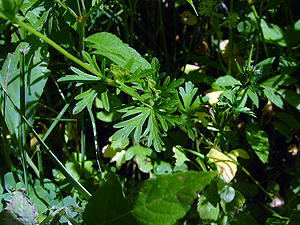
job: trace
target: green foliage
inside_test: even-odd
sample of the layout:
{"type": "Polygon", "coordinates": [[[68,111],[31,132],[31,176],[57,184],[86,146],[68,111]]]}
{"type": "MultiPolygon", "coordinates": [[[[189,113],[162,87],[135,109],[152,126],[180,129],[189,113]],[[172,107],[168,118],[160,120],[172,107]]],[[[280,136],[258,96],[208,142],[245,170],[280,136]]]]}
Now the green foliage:
{"type": "Polygon", "coordinates": [[[4,162],[0,166],[0,223],[15,224],[267,224],[298,224],[299,218],[300,169],[298,163],[300,104],[299,81],[300,14],[295,12],[300,6],[298,1],[236,1],[202,0],[197,2],[189,0],[163,1],[156,2],[131,0],[127,1],[69,0],[62,1],[18,0],[0,0],[0,154],[4,162]]]}
{"type": "Polygon", "coordinates": [[[185,173],[177,173],[172,175],[159,177],[155,179],[150,179],[137,186],[127,198],[123,197],[121,186],[116,176],[112,174],[102,188],[97,191],[88,204],[84,213],[84,216],[86,224],[130,224],[134,223],[139,224],[174,224],[178,219],[182,218],[189,209],[191,201],[197,197],[197,192],[202,190],[216,175],[214,172],[209,172],[205,173],[189,171],[185,173]]]}

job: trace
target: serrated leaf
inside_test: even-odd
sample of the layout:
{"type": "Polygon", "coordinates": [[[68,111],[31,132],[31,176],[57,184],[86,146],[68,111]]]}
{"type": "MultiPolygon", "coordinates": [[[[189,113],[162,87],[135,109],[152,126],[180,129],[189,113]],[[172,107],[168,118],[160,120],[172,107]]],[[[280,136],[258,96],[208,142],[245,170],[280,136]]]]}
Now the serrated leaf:
{"type": "Polygon", "coordinates": [[[130,70],[133,74],[139,67],[142,69],[151,68],[150,64],[135,50],[129,47],[128,44],[123,43],[117,36],[111,33],[105,32],[101,32],[92,35],[86,38],[86,42],[91,45],[96,50],[92,52],[97,55],[100,55],[108,58],[121,67],[125,67],[129,61],[133,58],[133,62],[132,66],[130,70]]]}
{"type": "Polygon", "coordinates": [[[93,83],[98,82],[102,79],[96,76],[85,73],[78,69],[74,67],[71,67],[71,70],[75,72],[76,75],[67,75],[58,79],[58,82],[72,82],[89,83],[93,83]]]}
{"type": "Polygon", "coordinates": [[[199,96],[196,96],[195,101],[194,98],[196,94],[198,89],[199,88],[194,88],[194,84],[190,81],[185,83],[185,88],[181,87],[179,87],[179,93],[182,99],[183,103],[183,105],[181,106],[188,115],[190,113],[198,107],[200,106],[200,101],[199,96]]]}
{"type": "Polygon", "coordinates": [[[106,91],[106,88],[104,84],[103,83],[92,87],[92,88],[76,96],[75,99],[77,100],[81,99],[82,100],[78,102],[73,109],[73,114],[77,114],[79,113],[86,107],[90,109],[92,108],[92,103],[93,105],[94,100],[98,94],[103,92],[106,91]]]}
{"type": "Polygon", "coordinates": [[[122,138],[123,142],[127,139],[130,134],[134,131],[134,138],[136,142],[139,142],[142,132],[142,128],[145,122],[149,116],[151,111],[151,109],[142,107],[137,107],[133,109],[128,111],[127,113],[123,115],[123,118],[132,115],[139,114],[129,120],[123,121],[114,125],[114,128],[121,128],[120,130],[116,131],[114,135],[113,136],[113,140],[117,140],[121,138],[122,138]]]}
{"type": "Polygon", "coordinates": [[[147,140],[147,145],[149,148],[152,144],[153,145],[156,151],[159,152],[162,150],[162,145],[164,144],[161,138],[161,134],[159,130],[158,123],[155,116],[155,112],[151,110],[150,113],[147,129],[145,130],[144,135],[147,135],[148,133],[147,140]]]}
{"type": "Polygon", "coordinates": [[[4,224],[17,224],[32,225],[36,225],[37,223],[36,218],[36,214],[34,205],[30,203],[21,190],[18,190],[13,192],[12,196],[9,202],[4,210],[4,214],[6,223],[4,224]]]}
{"type": "Polygon", "coordinates": [[[261,128],[254,124],[246,124],[246,138],[248,142],[254,151],[262,162],[265,163],[268,161],[269,149],[269,142],[267,133],[261,129],[261,128]]]}
{"type": "Polygon", "coordinates": [[[148,225],[152,224],[161,225],[169,225],[173,224],[179,219],[183,217],[190,208],[191,201],[196,198],[198,191],[200,191],[217,175],[213,172],[202,172],[188,171],[190,172],[160,176],[155,179],[149,179],[138,186],[128,198],[124,198],[122,193],[121,186],[116,176],[112,174],[107,181],[90,199],[83,215],[86,225],[99,225],[103,224],[110,225],[130,225],[135,224],[148,225]]]}

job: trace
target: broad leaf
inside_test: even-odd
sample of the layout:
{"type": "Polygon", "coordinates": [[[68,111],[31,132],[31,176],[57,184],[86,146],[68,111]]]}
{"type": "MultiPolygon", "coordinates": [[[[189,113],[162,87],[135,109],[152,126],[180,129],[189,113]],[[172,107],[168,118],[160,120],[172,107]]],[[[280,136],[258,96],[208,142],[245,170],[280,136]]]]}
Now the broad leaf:
{"type": "Polygon", "coordinates": [[[288,75],[277,75],[275,76],[270,78],[260,84],[260,86],[274,88],[278,88],[278,86],[288,86],[294,84],[298,80],[288,75]]]}
{"type": "Polygon", "coordinates": [[[219,206],[220,199],[219,195],[217,191],[217,187],[215,182],[211,182],[211,183],[208,188],[204,190],[204,191],[201,195],[200,193],[200,198],[198,199],[197,210],[199,213],[200,218],[204,221],[209,222],[214,222],[218,220],[220,212],[220,204],[219,206]]]}
{"type": "Polygon", "coordinates": [[[246,124],[246,138],[248,142],[251,146],[254,151],[262,162],[265,163],[268,161],[269,149],[269,142],[267,133],[261,129],[261,128],[256,125],[252,124],[246,124]]]}
{"type": "Polygon", "coordinates": [[[101,32],[92,35],[86,38],[86,42],[92,46],[95,50],[93,52],[94,54],[103,56],[108,58],[115,63],[122,67],[123,67],[129,62],[132,57],[133,59],[133,64],[130,70],[131,72],[135,72],[139,68],[144,69],[151,68],[150,64],[135,50],[129,47],[128,44],[123,43],[118,37],[113,34],[105,32],[101,32]]]}
{"type": "Polygon", "coordinates": [[[213,180],[216,175],[214,172],[200,172],[190,171],[185,173],[176,173],[176,174],[160,176],[155,179],[150,179],[139,185],[128,198],[124,198],[122,193],[121,186],[116,176],[112,174],[104,185],[90,199],[83,216],[87,225],[99,225],[103,224],[110,225],[123,225],[142,224],[171,225],[184,216],[190,208],[190,205],[197,196],[198,191],[200,191],[213,180]]]}
{"type": "Polygon", "coordinates": [[[282,97],[285,100],[291,105],[297,109],[300,110],[300,95],[297,93],[291,90],[285,89],[281,89],[276,92],[279,93],[282,97]]]}
{"type": "MultiPolygon", "coordinates": [[[[215,162],[217,166],[219,174],[228,182],[230,182],[234,177],[237,171],[237,165],[228,157],[220,151],[217,150],[213,148],[212,147],[207,155],[207,156],[211,162],[215,162]]],[[[237,158],[235,155],[231,155],[229,154],[233,159],[237,160],[237,158]]]]}
{"type": "MultiPolygon", "coordinates": [[[[25,51],[25,69],[24,67],[25,75],[24,79],[25,85],[25,116],[29,122],[33,124],[34,120],[36,107],[45,85],[48,78],[49,70],[47,69],[48,63],[48,45],[44,43],[39,39],[31,35],[26,41],[18,45],[14,53],[7,56],[0,72],[0,83],[8,92],[16,106],[20,107],[20,58],[21,56],[20,51],[25,51]]],[[[5,110],[4,112],[7,125],[12,137],[18,137],[19,127],[22,122],[21,117],[9,100],[5,100],[5,110]]],[[[0,92],[0,103],[3,104],[3,96],[0,92]]],[[[25,133],[29,132],[28,127],[25,133]]]]}
{"type": "Polygon", "coordinates": [[[274,104],[278,107],[282,109],[284,108],[284,103],[281,96],[277,94],[275,90],[271,88],[265,88],[264,91],[265,96],[274,104]]]}
{"type": "Polygon", "coordinates": [[[226,76],[219,77],[215,82],[218,86],[224,87],[228,87],[228,86],[230,87],[238,85],[241,85],[241,82],[237,80],[231,76],[230,75],[226,75],[226,76]]]}

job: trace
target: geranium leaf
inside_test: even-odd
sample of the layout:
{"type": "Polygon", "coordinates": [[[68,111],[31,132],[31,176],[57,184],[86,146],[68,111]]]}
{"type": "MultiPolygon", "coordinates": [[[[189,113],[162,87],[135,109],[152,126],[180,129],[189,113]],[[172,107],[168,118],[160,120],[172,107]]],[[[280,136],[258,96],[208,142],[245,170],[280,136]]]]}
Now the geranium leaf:
{"type": "Polygon", "coordinates": [[[107,181],[90,199],[83,215],[86,225],[99,225],[103,224],[110,225],[130,225],[135,224],[148,225],[152,224],[161,225],[169,225],[174,224],[177,220],[181,218],[189,211],[191,202],[197,197],[197,193],[210,183],[212,179],[216,176],[216,172],[201,172],[189,171],[184,173],[180,172],[175,174],[159,176],[155,179],[151,179],[147,180],[138,186],[128,198],[124,198],[122,193],[121,186],[116,176],[112,174],[107,181]]]}

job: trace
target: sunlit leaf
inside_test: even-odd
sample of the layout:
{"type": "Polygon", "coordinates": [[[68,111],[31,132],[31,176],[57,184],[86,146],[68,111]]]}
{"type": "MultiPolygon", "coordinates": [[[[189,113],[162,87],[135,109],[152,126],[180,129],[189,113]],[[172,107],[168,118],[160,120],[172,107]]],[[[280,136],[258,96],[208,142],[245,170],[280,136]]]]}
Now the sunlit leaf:
{"type": "MultiPolygon", "coordinates": [[[[213,148],[212,147],[207,155],[207,156],[211,162],[215,162],[217,166],[219,174],[228,182],[230,182],[234,177],[237,171],[237,165],[227,156],[218,150],[213,148]]],[[[237,156],[229,153],[228,155],[230,155],[233,159],[237,160],[237,156]]]]}
{"type": "Polygon", "coordinates": [[[248,123],[250,124],[246,124],[246,138],[248,142],[251,146],[254,151],[262,162],[265,163],[268,161],[269,149],[269,142],[267,133],[261,129],[261,128],[254,124],[252,124],[248,123]]]}
{"type": "Polygon", "coordinates": [[[134,189],[132,194],[125,199],[122,193],[121,186],[116,176],[112,174],[99,190],[91,197],[83,215],[86,225],[99,225],[103,224],[110,225],[122,225],[143,224],[148,225],[152,224],[161,225],[171,225],[184,216],[189,211],[191,202],[197,197],[198,191],[201,191],[205,186],[209,184],[216,174],[213,172],[201,172],[189,171],[185,173],[180,172],[175,174],[160,176],[155,179],[149,179],[142,183],[134,189]]]}
{"type": "Polygon", "coordinates": [[[182,165],[184,162],[189,161],[190,161],[182,151],[180,150],[176,147],[176,146],[172,148],[173,153],[174,151],[174,156],[172,156],[176,158],[176,160],[175,165],[178,166],[182,165]]]}
{"type": "Polygon", "coordinates": [[[94,54],[103,56],[108,58],[123,68],[128,63],[131,58],[134,58],[133,64],[130,70],[131,72],[135,72],[139,68],[143,69],[150,68],[150,64],[135,50],[131,48],[115,35],[111,33],[105,32],[100,32],[90,36],[86,38],[86,42],[90,45],[95,49],[93,52],[94,54]]]}

